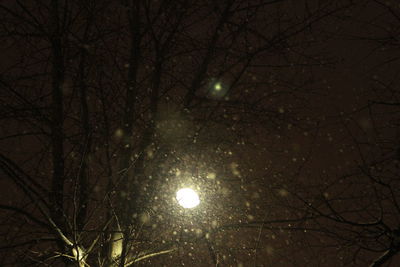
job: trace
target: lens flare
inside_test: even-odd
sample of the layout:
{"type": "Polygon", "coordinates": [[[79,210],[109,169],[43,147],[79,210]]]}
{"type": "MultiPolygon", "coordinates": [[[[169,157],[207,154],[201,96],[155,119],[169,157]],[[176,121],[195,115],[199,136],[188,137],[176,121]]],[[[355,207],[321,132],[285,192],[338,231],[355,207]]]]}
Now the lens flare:
{"type": "Polygon", "coordinates": [[[215,91],[221,91],[222,90],[222,86],[220,82],[216,83],[214,87],[215,91]]]}

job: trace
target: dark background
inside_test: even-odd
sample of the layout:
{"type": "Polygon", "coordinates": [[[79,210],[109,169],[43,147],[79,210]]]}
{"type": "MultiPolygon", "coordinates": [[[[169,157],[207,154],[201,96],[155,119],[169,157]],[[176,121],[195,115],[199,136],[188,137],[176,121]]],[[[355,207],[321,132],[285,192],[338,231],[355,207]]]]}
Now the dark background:
{"type": "Polygon", "coordinates": [[[1,127],[0,266],[128,266],[132,263],[145,266],[398,266],[400,245],[399,166],[400,156],[398,75],[400,50],[400,4],[396,1],[365,0],[353,1],[105,1],[5,1],[0,4],[0,79],[1,127]],[[201,205],[189,211],[179,208],[174,193],[181,187],[191,187],[200,193],[201,205]]]}

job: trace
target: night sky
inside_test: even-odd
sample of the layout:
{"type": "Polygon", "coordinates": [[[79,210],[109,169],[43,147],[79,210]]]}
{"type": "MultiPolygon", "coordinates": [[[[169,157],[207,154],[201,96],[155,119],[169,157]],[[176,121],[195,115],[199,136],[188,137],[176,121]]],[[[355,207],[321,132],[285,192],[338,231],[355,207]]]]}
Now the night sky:
{"type": "Polygon", "coordinates": [[[221,1],[189,0],[119,0],[35,0],[30,1],[4,0],[0,5],[0,266],[255,266],[399,266],[400,258],[400,3],[395,0],[325,0],[225,0],[221,1]],[[175,193],[181,188],[190,188],[199,195],[200,205],[189,208],[181,207],[175,193]]]}

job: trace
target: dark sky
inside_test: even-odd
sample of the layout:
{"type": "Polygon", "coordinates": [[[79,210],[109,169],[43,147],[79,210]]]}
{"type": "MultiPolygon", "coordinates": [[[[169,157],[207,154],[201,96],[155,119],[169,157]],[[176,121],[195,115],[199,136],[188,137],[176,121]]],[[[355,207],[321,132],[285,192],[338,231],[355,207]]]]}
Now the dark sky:
{"type": "MultiPolygon", "coordinates": [[[[54,128],[50,122],[54,122],[54,70],[63,70],[64,79],[59,88],[64,96],[62,131],[64,169],[63,218],[52,218],[64,224],[66,236],[87,248],[99,236],[98,242],[88,260],[92,267],[100,265],[96,257],[103,257],[118,223],[106,219],[114,216],[122,220],[126,215],[133,199],[139,199],[137,213],[133,212],[132,245],[134,253],[177,249],[173,252],[142,261],[143,266],[176,266],[181,265],[216,266],[368,266],[387,253],[392,257],[381,266],[396,266],[400,221],[399,196],[399,91],[398,87],[400,6],[397,1],[362,0],[358,1],[277,1],[257,9],[249,6],[266,1],[234,1],[232,17],[213,35],[228,1],[221,1],[221,7],[208,1],[195,1],[181,10],[189,11],[178,24],[181,5],[171,8],[167,1],[143,1],[139,22],[132,16],[129,24],[129,8],[106,1],[91,4],[72,1],[70,6],[61,5],[60,11],[71,10],[64,18],[68,23],[60,41],[64,67],[54,67],[54,39],[48,33],[55,29],[47,0],[34,4],[9,1],[0,4],[0,95],[1,111],[0,150],[1,154],[0,203],[0,264],[33,264],[32,258],[43,260],[52,266],[65,263],[57,258],[49,259],[59,252],[54,232],[36,224],[26,213],[47,223],[40,203],[50,203],[54,168],[54,128]],[[173,196],[180,187],[191,187],[199,192],[202,204],[193,210],[180,209],[173,196]],[[71,228],[81,210],[85,192],[89,192],[85,225],[74,232],[71,228]],[[133,99],[132,134],[127,134],[129,92],[133,87],[137,95],[133,99]],[[139,50],[131,50],[140,34],[144,36],[139,50]],[[82,169],[87,180],[86,190],[80,177],[82,169]],[[85,125],[85,104],[88,109],[88,130],[85,125]],[[130,31],[130,25],[140,25],[139,31],[130,31]],[[130,195],[137,187],[141,198],[130,195]],[[41,32],[34,25],[44,26],[45,33],[41,32]],[[191,100],[188,92],[197,86],[191,100]]],[[[56,214],[50,207],[49,214],[56,214]]]]}

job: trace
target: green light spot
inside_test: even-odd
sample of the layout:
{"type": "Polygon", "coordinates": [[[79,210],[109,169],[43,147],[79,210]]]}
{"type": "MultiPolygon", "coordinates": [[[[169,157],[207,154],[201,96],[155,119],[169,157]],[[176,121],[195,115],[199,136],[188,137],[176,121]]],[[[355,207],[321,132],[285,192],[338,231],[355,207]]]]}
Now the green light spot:
{"type": "Polygon", "coordinates": [[[216,91],[220,91],[222,88],[221,83],[216,83],[214,87],[214,88],[216,91]]]}

